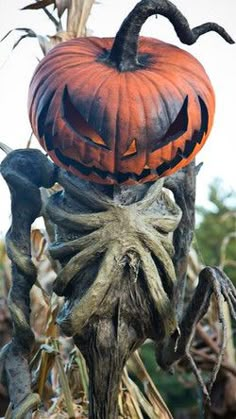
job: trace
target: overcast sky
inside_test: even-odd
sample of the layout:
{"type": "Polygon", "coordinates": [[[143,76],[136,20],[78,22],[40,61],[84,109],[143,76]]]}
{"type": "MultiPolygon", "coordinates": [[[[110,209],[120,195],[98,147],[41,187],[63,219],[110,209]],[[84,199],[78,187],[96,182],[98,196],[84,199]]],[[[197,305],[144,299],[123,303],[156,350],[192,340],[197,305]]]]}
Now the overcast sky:
{"type": "MultiPolygon", "coordinates": [[[[236,149],[235,127],[236,123],[236,46],[228,44],[214,32],[202,36],[196,44],[190,47],[180,44],[170,23],[163,16],[156,19],[152,17],[145,24],[142,31],[142,35],[151,36],[182,47],[192,53],[204,66],[213,84],[216,95],[216,113],[214,126],[207,143],[198,156],[198,162],[203,161],[204,165],[198,177],[197,198],[197,204],[206,205],[207,199],[208,184],[216,177],[222,178],[226,186],[236,189],[235,181],[236,149]]],[[[0,44],[0,113],[1,117],[0,130],[0,141],[4,142],[14,149],[25,147],[31,132],[27,114],[27,96],[29,83],[38,61],[42,56],[36,40],[30,39],[24,40],[12,53],[11,48],[19,35],[11,34],[5,41],[0,44]]],[[[207,21],[215,21],[224,27],[236,41],[236,0],[175,0],[174,2],[189,20],[191,27],[196,26],[207,21]]],[[[17,27],[30,27],[38,33],[43,34],[54,34],[54,28],[42,11],[20,11],[19,9],[34,0],[0,0],[0,39],[11,29],[17,27]]],[[[94,35],[99,36],[114,36],[123,19],[137,2],[137,0],[99,0],[99,4],[94,6],[88,24],[94,35]]],[[[1,177],[0,182],[0,231],[4,232],[8,228],[10,211],[9,194],[6,186],[1,177]]],[[[0,161],[5,156],[0,150],[0,161]]],[[[35,140],[33,147],[38,146],[35,140]]]]}

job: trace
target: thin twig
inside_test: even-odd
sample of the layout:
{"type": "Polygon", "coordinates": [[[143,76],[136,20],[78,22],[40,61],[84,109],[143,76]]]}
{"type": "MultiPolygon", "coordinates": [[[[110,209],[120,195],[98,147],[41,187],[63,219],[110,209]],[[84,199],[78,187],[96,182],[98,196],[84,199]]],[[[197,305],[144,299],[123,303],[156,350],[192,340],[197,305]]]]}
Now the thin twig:
{"type": "Polygon", "coordinates": [[[214,342],[211,338],[204,330],[202,326],[198,323],[196,327],[196,331],[199,335],[201,338],[206,344],[214,353],[218,355],[219,351],[219,348],[214,342]]]}
{"type": "Polygon", "coordinates": [[[46,14],[49,19],[53,22],[55,26],[57,31],[59,31],[63,30],[61,20],[57,20],[48,10],[49,9],[43,8],[44,13],[46,14]]]}
{"type": "MultiPolygon", "coordinates": [[[[210,355],[209,355],[204,352],[200,350],[194,349],[196,348],[191,348],[191,351],[194,355],[198,356],[208,362],[212,364],[215,364],[215,358],[214,358],[210,355]]],[[[221,365],[221,367],[230,372],[235,376],[236,376],[236,367],[228,362],[224,361],[223,361],[221,365]]]]}

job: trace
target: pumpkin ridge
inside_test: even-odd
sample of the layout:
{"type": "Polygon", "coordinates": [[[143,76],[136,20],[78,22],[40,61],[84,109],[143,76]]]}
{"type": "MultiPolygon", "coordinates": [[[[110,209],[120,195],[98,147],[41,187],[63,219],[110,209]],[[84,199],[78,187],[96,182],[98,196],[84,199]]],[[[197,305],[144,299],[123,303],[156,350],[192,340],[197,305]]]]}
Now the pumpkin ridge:
{"type": "MultiPolygon", "coordinates": [[[[57,74],[58,73],[52,71],[50,75],[48,77],[47,73],[43,78],[43,79],[40,78],[40,83],[36,83],[35,82],[36,86],[32,88],[32,82],[30,86],[31,91],[32,105],[38,95],[39,97],[42,89],[42,91],[46,91],[45,90],[47,91],[48,86],[52,87],[52,85],[51,81],[55,81],[56,84],[56,80],[55,73],[58,77],[62,74],[61,67],[60,67],[58,71],[59,74],[57,74]]],[[[69,66],[66,68],[71,70],[72,68],[77,67],[77,66],[73,64],[71,67],[69,66]]],[[[33,77],[40,77],[40,75],[35,73],[33,77]]],[[[88,70],[85,67],[84,71],[88,70]]]]}
{"type": "MultiPolygon", "coordinates": [[[[159,111],[156,110],[160,107],[158,107],[158,101],[156,101],[154,97],[154,93],[152,88],[153,86],[149,81],[144,74],[140,73],[139,75],[139,79],[143,79],[143,85],[145,85],[145,89],[149,92],[148,96],[150,100],[151,103],[152,101],[151,109],[155,109],[155,117],[154,115],[150,117],[150,112],[146,108],[147,106],[145,98],[143,96],[143,92],[142,95],[142,101],[144,105],[145,112],[146,126],[147,126],[146,135],[148,146],[150,143],[150,133],[147,131],[149,127],[149,121],[153,119],[158,119],[158,117],[159,111]]],[[[162,129],[163,127],[163,122],[161,118],[160,117],[161,127],[162,129]]],[[[165,110],[166,111],[165,105],[162,105],[161,110],[165,110]]],[[[148,156],[146,152],[146,165],[148,162],[148,156]]],[[[158,93],[158,96],[160,96],[158,91],[155,85],[155,89],[158,93]]]]}
{"type": "MultiPolygon", "coordinates": [[[[93,76],[93,82],[97,80],[97,83],[91,95],[90,88],[88,93],[86,90],[86,97],[84,91],[82,96],[80,92],[78,94],[76,90],[80,91],[81,87],[88,86],[89,88],[89,83],[86,83],[91,80],[91,75],[90,71],[91,66],[87,66],[89,68],[83,69],[83,74],[85,71],[85,77],[82,73],[80,69],[79,74],[74,74],[70,81],[72,85],[75,83],[76,87],[73,95],[70,94],[71,98],[76,95],[77,97],[82,98],[82,102],[80,99],[78,102],[80,106],[79,112],[88,123],[90,123],[90,119],[91,107],[94,100],[94,96],[97,92],[102,84],[106,81],[108,72],[104,73],[95,72],[95,76],[93,76]],[[80,81],[82,82],[78,83],[78,76],[80,81]]],[[[77,107],[78,105],[72,100],[74,106],[77,107]]]]}
{"type": "MultiPolygon", "coordinates": [[[[192,79],[185,79],[187,78],[183,76],[185,75],[181,75],[181,79],[182,81],[184,80],[187,86],[191,88],[193,96],[197,97],[198,96],[200,95],[201,97],[206,95],[202,89],[203,88],[199,89],[200,84],[197,79],[194,87],[194,85],[192,79]],[[197,91],[198,88],[198,93],[197,91]]],[[[204,86],[204,90],[207,86],[207,88],[211,94],[207,96],[211,98],[212,93],[214,95],[213,89],[210,83],[208,76],[207,77],[207,82],[203,78],[204,86]]],[[[163,72],[164,76],[167,80],[170,80],[168,76],[165,72],[163,72]]],[[[198,78],[198,76],[195,77],[198,78]]]]}
{"type": "MultiPolygon", "coordinates": [[[[145,72],[145,76],[146,82],[148,79],[148,81],[153,88],[153,90],[152,94],[154,95],[154,89],[158,94],[158,95],[162,102],[162,110],[164,110],[166,117],[167,115],[168,120],[168,124],[170,124],[172,119],[170,115],[168,107],[166,105],[166,101],[163,96],[163,94],[159,88],[157,90],[157,85],[156,85],[154,80],[145,72]]],[[[154,96],[153,96],[154,101],[155,101],[154,96]]],[[[144,75],[143,76],[144,78],[144,75]]],[[[156,108],[156,105],[155,106],[156,108]]]]}
{"type": "MultiPolygon", "coordinates": [[[[160,78],[160,85],[161,87],[163,82],[161,79],[163,79],[167,80],[170,85],[178,92],[178,96],[179,102],[183,103],[185,98],[183,93],[173,81],[163,75],[164,74],[159,73],[158,75],[154,75],[160,78]]],[[[164,106],[165,106],[166,112],[168,114],[169,122],[170,125],[177,116],[179,112],[179,109],[175,107],[175,112],[174,117],[171,115],[169,109],[170,109],[170,105],[168,105],[169,100],[163,99],[164,106]]],[[[169,96],[173,95],[173,89],[169,89],[167,85],[166,90],[167,91],[169,96]]],[[[176,105],[175,101],[171,103],[171,106],[176,105]]],[[[160,93],[161,89],[160,87],[159,94],[163,98],[163,94],[160,93]]],[[[150,71],[150,76],[152,76],[152,74],[150,71]]]]}
{"type": "Polygon", "coordinates": [[[168,81],[178,92],[181,98],[184,100],[184,96],[183,92],[178,85],[178,83],[174,83],[174,82],[170,77],[169,78],[163,70],[160,75],[160,78],[162,78],[168,81]]]}
{"type": "MultiPolygon", "coordinates": [[[[170,117],[166,103],[163,99],[161,93],[161,89],[158,89],[158,87],[153,81],[153,80],[146,76],[146,70],[144,74],[144,72],[138,74],[139,79],[143,79],[143,85],[145,85],[145,90],[149,89],[148,99],[151,99],[153,105],[148,104],[149,108],[155,109],[155,115],[151,118],[149,118],[149,113],[147,109],[147,102],[144,97],[142,92],[142,98],[143,106],[145,111],[146,127],[147,127],[146,132],[146,137],[148,145],[148,149],[151,149],[151,145],[154,140],[153,136],[150,131],[150,125],[153,132],[152,120],[154,119],[159,122],[161,127],[162,132],[165,127],[163,121],[160,117],[161,112],[165,111],[164,112],[168,119],[168,123],[166,128],[166,132],[168,131],[168,127],[172,121],[170,117]],[[162,100],[162,106],[158,105],[159,100],[156,101],[154,98],[154,90],[158,99],[161,98],[162,100]],[[152,135],[152,138],[149,137],[152,135]]],[[[146,165],[149,161],[149,156],[146,150],[146,165]]],[[[132,73],[134,77],[135,77],[135,73],[132,73]]],[[[157,139],[161,139],[163,135],[162,136],[157,139]]]]}
{"type": "Polygon", "coordinates": [[[129,76],[132,81],[133,86],[136,86],[136,94],[138,94],[140,106],[139,107],[140,111],[142,108],[143,120],[145,122],[142,126],[144,131],[146,134],[146,139],[148,135],[147,129],[148,129],[146,122],[147,120],[147,113],[145,107],[145,100],[143,100],[142,89],[143,86],[141,84],[139,78],[139,76],[136,77],[136,73],[135,72],[131,72],[129,75],[129,76]]]}
{"type": "MultiPolygon", "coordinates": [[[[89,56],[91,54],[95,57],[97,50],[101,49],[100,48],[99,42],[96,46],[95,41],[96,40],[100,40],[101,38],[93,36],[90,36],[85,38],[83,37],[76,38],[62,42],[58,44],[52,49],[48,52],[47,56],[61,54],[68,47],[70,53],[77,54],[79,48],[82,53],[83,54],[87,55],[88,52],[89,56]],[[78,39],[79,41],[79,46],[78,43],[78,39]]],[[[108,40],[112,38],[103,38],[108,40]]]]}
{"type": "MultiPolygon", "coordinates": [[[[93,91],[93,96],[91,102],[88,113],[88,118],[87,120],[89,124],[93,127],[95,131],[99,133],[102,137],[105,142],[110,142],[110,138],[107,139],[107,135],[104,136],[104,127],[103,129],[104,118],[101,124],[101,121],[99,117],[98,119],[97,112],[93,112],[94,107],[97,106],[98,98],[98,97],[102,97],[102,100],[99,106],[99,111],[101,111],[101,106],[103,106],[102,111],[103,118],[105,117],[107,103],[104,99],[103,93],[101,96],[100,90],[107,81],[107,76],[105,76],[97,88],[94,94],[94,92],[93,91]],[[98,125],[94,123],[94,119],[96,123],[97,119],[98,120],[99,126],[98,125]]],[[[112,73],[111,75],[110,73],[109,78],[112,77],[112,73]]]]}
{"type": "Polygon", "coordinates": [[[206,80],[209,82],[209,78],[203,67],[201,69],[202,73],[204,70],[204,78],[203,76],[199,70],[199,67],[198,70],[194,71],[193,68],[186,65],[184,66],[180,66],[176,64],[172,63],[168,65],[170,65],[177,68],[182,78],[182,73],[183,75],[187,73],[188,73],[207,85],[206,80]]]}
{"type": "Polygon", "coordinates": [[[194,79],[192,78],[189,80],[188,81],[183,71],[183,76],[181,73],[181,79],[186,81],[185,82],[190,86],[191,86],[193,91],[196,91],[196,87],[200,85],[199,81],[202,81],[200,82],[204,83],[204,89],[207,89],[210,94],[208,95],[206,95],[206,93],[202,91],[201,93],[202,97],[204,95],[211,99],[211,96],[213,92],[213,88],[209,79],[209,77],[207,82],[205,81],[207,80],[202,77],[198,76],[198,75],[196,72],[195,74],[188,71],[184,72],[186,73],[187,72],[193,76],[194,76],[194,79]],[[195,83],[195,87],[194,85],[195,83]]]}
{"type": "MultiPolygon", "coordinates": [[[[136,74],[137,73],[133,72],[128,76],[131,78],[133,86],[139,86],[139,84],[141,88],[137,88],[136,90],[136,94],[137,94],[139,98],[139,102],[141,106],[138,106],[139,110],[139,120],[141,117],[141,109],[142,111],[142,118],[143,122],[141,125],[141,134],[142,140],[139,138],[140,143],[137,143],[142,147],[137,146],[138,152],[141,147],[141,152],[145,152],[145,155],[143,167],[146,164],[148,157],[148,151],[146,146],[144,149],[143,144],[144,143],[143,139],[147,139],[148,140],[149,135],[148,130],[148,126],[147,122],[148,118],[147,115],[148,113],[146,109],[146,102],[142,94],[142,85],[140,85],[139,79],[137,83],[137,79],[136,74]]],[[[138,174],[142,174],[141,173],[143,169],[140,164],[140,170],[139,168],[138,174]]]]}
{"type": "MultiPolygon", "coordinates": [[[[139,74],[139,77],[143,77],[144,81],[144,83],[150,83],[151,86],[152,84],[153,90],[153,95],[155,90],[159,97],[158,99],[161,98],[163,106],[162,107],[162,111],[164,110],[165,113],[168,118],[168,125],[170,124],[173,118],[170,116],[169,109],[166,104],[166,100],[163,95],[162,90],[163,89],[159,88],[151,76],[154,74],[151,72],[145,71],[145,74],[139,74]],[[149,73],[151,74],[148,74],[149,73]]],[[[160,82],[160,86],[161,84],[161,75],[159,73],[160,82]]],[[[168,89],[166,89],[168,92],[169,93],[168,89]]],[[[156,105],[155,106],[156,108],[156,105]]]]}

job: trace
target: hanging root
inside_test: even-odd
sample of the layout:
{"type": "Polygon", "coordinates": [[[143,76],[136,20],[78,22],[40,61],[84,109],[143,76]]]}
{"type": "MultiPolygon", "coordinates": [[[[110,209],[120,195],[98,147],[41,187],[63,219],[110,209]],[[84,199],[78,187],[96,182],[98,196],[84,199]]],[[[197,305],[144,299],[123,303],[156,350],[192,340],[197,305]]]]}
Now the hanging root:
{"type": "Polygon", "coordinates": [[[59,296],[65,295],[65,291],[67,287],[72,280],[74,278],[95,260],[105,252],[107,244],[104,240],[103,244],[99,241],[93,244],[89,247],[83,250],[70,259],[70,260],[66,265],[59,273],[55,281],[54,286],[54,290],[59,296]]]}
{"type": "Polygon", "coordinates": [[[31,248],[30,241],[31,225],[35,219],[40,214],[41,206],[41,201],[39,187],[42,186],[48,187],[53,185],[54,181],[55,173],[54,167],[40,151],[36,150],[18,150],[8,154],[1,164],[1,172],[7,183],[11,193],[12,215],[12,223],[6,237],[6,246],[8,255],[12,263],[12,284],[8,299],[9,308],[11,313],[14,329],[12,342],[4,347],[1,354],[1,367],[2,375],[6,378],[10,399],[13,406],[13,419],[27,419],[31,417],[31,409],[39,402],[39,396],[31,393],[31,379],[28,364],[28,359],[34,343],[34,335],[30,326],[30,291],[36,279],[37,275],[36,269],[31,259],[31,248]]]}
{"type": "MultiPolygon", "coordinates": [[[[117,243],[113,243],[109,248],[104,255],[95,280],[85,294],[78,302],[75,299],[72,309],[67,312],[66,316],[59,316],[58,320],[57,320],[65,334],[70,335],[78,334],[89,321],[92,316],[97,313],[106,295],[109,291],[110,287],[119,282],[123,274],[124,262],[124,256],[121,248],[117,243]]],[[[72,263],[75,270],[77,265],[77,264],[73,261],[72,263]]],[[[106,308],[109,312],[109,309],[106,305],[106,308]]],[[[86,262],[88,263],[90,259],[86,262]]]]}
{"type": "Polygon", "coordinates": [[[151,255],[150,252],[143,247],[140,252],[141,264],[148,288],[153,301],[156,308],[160,315],[163,322],[165,331],[165,335],[169,336],[176,330],[177,326],[175,314],[169,298],[163,287],[163,285],[159,273],[151,255]]]}
{"type": "Polygon", "coordinates": [[[93,231],[93,232],[87,235],[74,240],[72,240],[68,242],[60,243],[56,242],[50,245],[49,246],[49,251],[51,256],[55,259],[62,259],[66,257],[82,251],[95,244],[105,233],[106,228],[101,228],[101,229],[93,231]]]}
{"type": "Polygon", "coordinates": [[[210,403],[210,397],[209,392],[204,381],[200,372],[190,352],[187,349],[186,353],[186,357],[188,360],[191,368],[202,391],[202,392],[204,399],[205,404],[209,405],[210,403]]]}
{"type": "MultiPolygon", "coordinates": [[[[228,299],[232,305],[231,299],[230,299],[228,294],[227,289],[223,283],[231,284],[231,288],[234,288],[231,281],[227,278],[225,274],[217,268],[205,268],[210,270],[209,275],[209,279],[211,282],[212,288],[212,292],[215,298],[217,304],[218,316],[220,322],[222,326],[222,336],[219,350],[213,370],[211,374],[210,380],[207,386],[204,382],[200,372],[188,348],[186,355],[193,372],[195,375],[204,396],[204,404],[209,407],[211,403],[210,397],[212,390],[214,384],[221,366],[227,341],[227,331],[223,308],[224,298],[223,298],[227,293],[227,297],[226,302],[228,299]],[[225,279],[222,281],[223,277],[225,279]]],[[[233,315],[236,320],[236,304],[233,315]]],[[[236,290],[234,289],[234,293],[236,293],[236,290]]],[[[208,270],[206,274],[208,276],[208,270]]]]}
{"type": "Polygon", "coordinates": [[[216,268],[206,268],[207,270],[205,276],[211,281],[212,285],[212,291],[216,301],[218,313],[218,317],[222,327],[222,334],[221,343],[215,366],[214,366],[208,388],[209,393],[211,393],[216,378],[221,366],[223,357],[227,342],[227,328],[223,310],[224,298],[228,305],[232,316],[236,321],[236,290],[230,280],[219,268],[215,267],[216,268]]]}
{"type": "Polygon", "coordinates": [[[61,225],[69,229],[80,232],[84,230],[91,230],[100,228],[107,222],[111,221],[111,216],[109,212],[105,212],[86,214],[72,214],[64,210],[57,205],[60,201],[61,192],[59,192],[50,197],[46,207],[46,213],[48,217],[52,219],[55,224],[61,225]]]}
{"type": "Polygon", "coordinates": [[[173,285],[176,281],[176,276],[173,264],[170,255],[164,247],[159,245],[159,240],[160,242],[159,236],[154,229],[147,229],[144,231],[140,232],[139,236],[146,248],[150,250],[152,254],[156,257],[163,271],[165,276],[165,280],[167,284],[170,288],[173,288],[173,285]]]}
{"type": "Polygon", "coordinates": [[[223,310],[223,298],[228,304],[232,316],[236,321],[236,290],[228,277],[218,268],[205,267],[199,274],[199,282],[192,299],[180,324],[180,336],[178,337],[174,334],[157,347],[157,361],[164,369],[168,369],[173,363],[185,356],[187,356],[194,373],[205,397],[206,404],[209,404],[210,398],[210,394],[220,368],[226,344],[226,325],[223,310]],[[222,327],[222,338],[215,366],[214,366],[208,386],[206,386],[196,365],[190,353],[190,347],[196,325],[206,313],[209,307],[210,299],[213,294],[217,303],[218,317],[222,327]]]}
{"type": "MultiPolygon", "coordinates": [[[[200,274],[203,278],[200,280],[208,281],[213,291],[211,291],[215,298],[218,314],[218,319],[221,324],[222,328],[222,335],[219,349],[214,367],[208,385],[206,386],[196,365],[188,349],[187,356],[189,360],[194,373],[201,388],[205,397],[205,404],[210,406],[210,396],[214,384],[221,366],[227,342],[227,330],[223,307],[224,299],[228,303],[231,313],[232,317],[236,320],[236,290],[230,280],[219,268],[215,267],[214,268],[206,267],[200,274]]],[[[205,309],[203,313],[207,310],[205,309]]]]}

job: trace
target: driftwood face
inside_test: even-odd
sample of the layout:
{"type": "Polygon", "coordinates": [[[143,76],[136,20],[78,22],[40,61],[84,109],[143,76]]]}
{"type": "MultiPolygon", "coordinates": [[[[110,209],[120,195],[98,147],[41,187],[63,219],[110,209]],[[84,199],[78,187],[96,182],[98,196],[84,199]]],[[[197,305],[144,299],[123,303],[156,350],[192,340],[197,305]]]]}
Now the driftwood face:
{"type": "MultiPolygon", "coordinates": [[[[164,181],[158,181],[147,190],[138,190],[140,200],[129,204],[119,201],[124,197],[118,195],[116,201],[109,198],[100,191],[99,195],[94,187],[88,184],[86,191],[83,183],[77,182],[67,175],[63,175],[60,182],[65,188],[65,196],[61,193],[55,195],[50,199],[46,209],[47,214],[54,223],[58,224],[58,234],[62,241],[51,246],[50,251],[53,257],[66,262],[65,266],[59,274],[55,283],[55,292],[60,295],[74,295],[63,308],[58,320],[64,332],[69,335],[82,335],[85,325],[97,322],[96,318],[107,317],[112,323],[118,306],[120,307],[119,322],[134,324],[136,316],[142,316],[142,324],[137,327],[143,330],[143,338],[169,335],[176,329],[177,325],[172,303],[173,293],[176,277],[172,259],[174,251],[170,235],[177,227],[181,217],[181,211],[169,196],[166,190],[162,188],[164,181]],[[78,213],[72,213],[67,201],[73,187],[79,201],[83,200],[83,204],[78,213]],[[78,231],[78,238],[71,241],[67,239],[68,230],[78,231]],[[93,203],[100,211],[91,213],[93,203]],[[156,328],[157,318],[159,321],[158,332],[156,328]]],[[[127,197],[134,197],[133,191],[128,190],[127,197]]]]}
{"type": "Polygon", "coordinates": [[[115,419],[118,415],[117,400],[120,380],[124,366],[132,352],[148,338],[160,343],[174,333],[177,339],[178,327],[173,298],[176,276],[172,259],[174,251],[172,240],[172,232],[177,228],[182,214],[180,209],[169,195],[161,179],[152,185],[142,185],[135,187],[122,187],[114,190],[107,188],[103,191],[60,170],[58,180],[64,188],[64,192],[59,192],[50,198],[45,209],[46,215],[56,227],[57,240],[49,249],[51,256],[61,262],[62,268],[55,281],[54,289],[56,293],[65,297],[65,302],[56,320],[64,333],[73,338],[86,359],[90,377],[90,416],[99,419],[115,419]]]}

